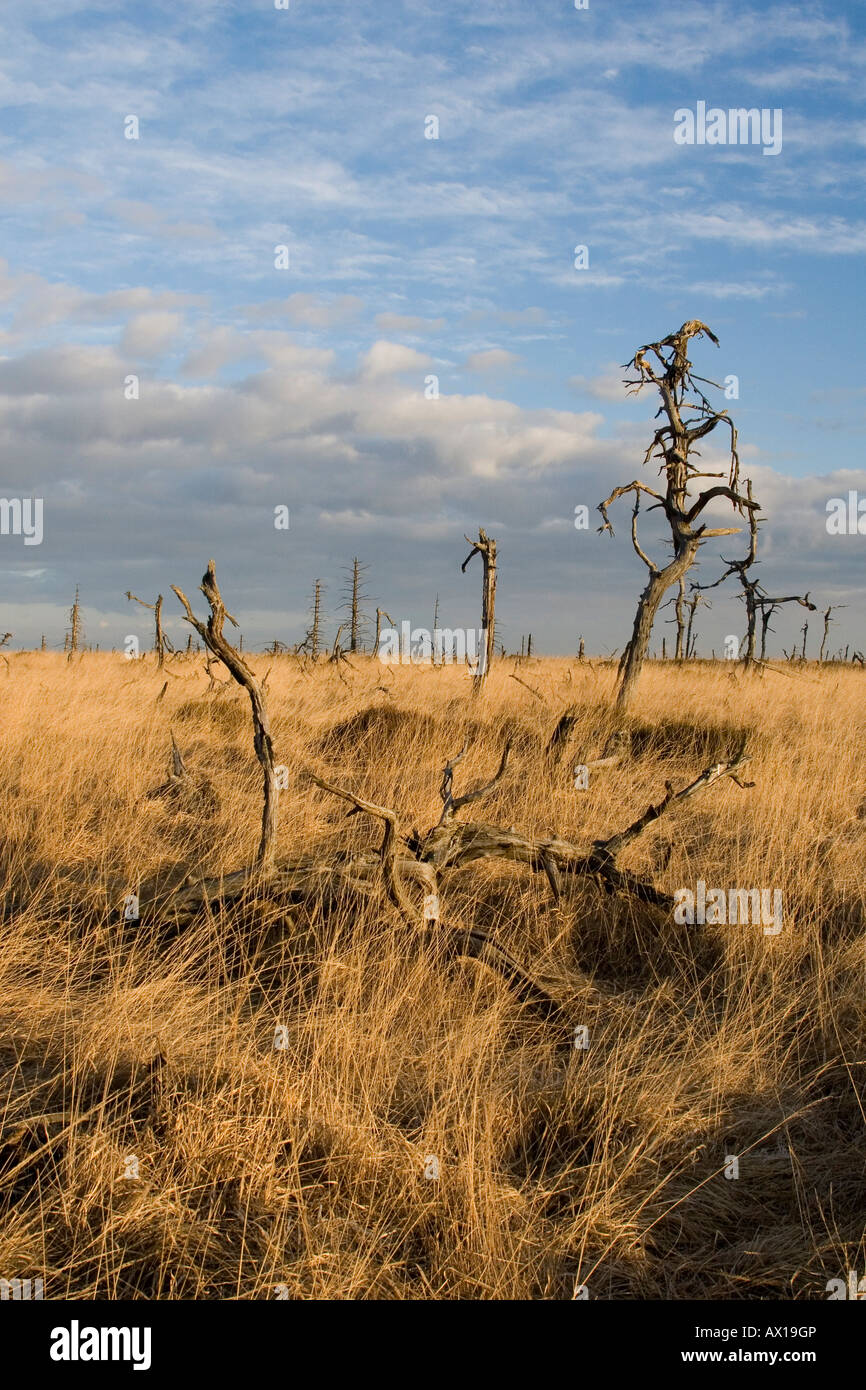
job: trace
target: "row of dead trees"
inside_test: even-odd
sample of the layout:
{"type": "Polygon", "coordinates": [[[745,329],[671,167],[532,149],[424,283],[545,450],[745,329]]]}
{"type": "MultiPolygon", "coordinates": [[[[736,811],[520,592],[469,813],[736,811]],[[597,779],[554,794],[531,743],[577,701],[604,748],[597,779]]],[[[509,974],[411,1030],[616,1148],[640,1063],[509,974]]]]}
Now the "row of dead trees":
{"type": "MultiPolygon", "coordinates": [[[[694,617],[706,592],[735,577],[745,606],[746,634],[739,654],[746,669],[766,660],[766,647],[773,617],[784,606],[793,602],[812,612],[818,611],[809,595],[769,593],[756,573],[760,504],[755,500],[749,478],[741,484],[737,430],[727,411],[714,408],[703,387],[723,388],[695,372],[689,357],[690,342],[705,336],[718,346],[718,338],[706,324],[692,319],[666,338],[640,347],[626,365],[626,386],[632,395],[650,386],[658,393],[660,422],[644,455],[644,464],[659,459],[660,486],[654,487],[638,479],[616,488],[598,507],[603,521],[598,531],[614,534],[608,510],[622,496],[634,497],[630,534],[635,552],[647,570],[647,583],[639,599],[630,638],[620,658],[616,707],[621,714],[633,699],[657,614],[669,589],[677,587],[674,609],[676,627],[675,660],[689,660],[695,653],[694,617]],[[740,533],[741,525],[709,527],[704,515],[709,507],[724,501],[748,525],[749,539],[744,556],[721,560],[727,568],[710,584],[691,583],[691,597],[686,598],[686,578],[707,540],[740,533]],[[670,556],[662,562],[651,559],[639,539],[638,526],[642,498],[649,499],[649,511],[662,511],[669,534],[670,556]],[[700,465],[699,444],[721,427],[728,433],[728,464],[722,472],[706,472],[700,465]]],[[[463,573],[475,555],[480,556],[482,576],[481,624],[483,645],[474,684],[480,690],[492,669],[495,652],[495,608],[497,573],[497,544],[481,527],[475,540],[466,539],[472,548],[461,566],[463,573]]],[[[341,658],[343,633],[348,631],[348,652],[357,652],[360,643],[363,566],[354,559],[347,598],[348,618],[338,631],[330,659],[341,658]]],[[[297,649],[317,658],[320,652],[321,584],[316,580],[311,627],[297,649]]],[[[824,612],[824,629],[819,660],[824,660],[833,610],[843,605],[830,605],[824,612]]],[[[382,617],[391,618],[377,607],[375,649],[379,649],[382,617]]],[[[521,647],[521,660],[531,657],[531,635],[527,647],[521,647]]],[[[807,625],[804,629],[802,656],[805,660],[807,625]]],[[[156,606],[158,632],[161,598],[156,606]]]]}
{"type": "MultiPolygon", "coordinates": [[[[634,497],[630,534],[635,552],[647,570],[647,583],[639,599],[630,638],[620,658],[616,707],[620,713],[631,703],[649,647],[653,626],[666,594],[674,584],[675,661],[693,658],[697,639],[693,618],[706,593],[733,577],[739,585],[746,616],[746,634],[739,654],[746,669],[764,661],[773,615],[792,602],[814,613],[818,609],[807,594],[770,594],[756,574],[760,504],[754,498],[749,478],[741,486],[737,431],[727,411],[714,408],[703,388],[721,386],[695,373],[688,355],[691,341],[705,336],[718,346],[718,339],[706,324],[692,319],[666,338],[640,347],[626,365],[628,393],[637,394],[649,385],[658,392],[660,422],[644,455],[644,464],[658,458],[661,483],[655,488],[638,479],[616,488],[598,507],[603,522],[598,531],[614,534],[608,510],[622,496],[634,497]],[[725,501],[748,524],[749,542],[742,558],[721,559],[726,568],[711,584],[690,583],[691,597],[686,598],[686,577],[709,539],[740,533],[742,526],[709,527],[703,516],[710,505],[725,501]],[[650,498],[649,511],[662,511],[669,534],[670,556],[661,562],[649,557],[639,538],[638,525],[642,498],[650,498]],[[701,443],[721,427],[728,432],[728,462],[723,472],[705,472],[699,465],[701,443]]],[[[481,527],[475,540],[465,537],[472,548],[461,566],[463,573],[476,554],[481,559],[481,621],[482,643],[474,684],[480,690],[493,667],[496,642],[495,607],[497,575],[497,542],[481,527]]],[[[338,663],[362,649],[366,568],[356,556],[349,571],[343,606],[347,616],[338,628],[329,659],[338,663]]],[[[303,640],[294,648],[281,648],[318,659],[322,653],[322,584],[316,579],[312,603],[312,620],[303,640]]],[[[152,604],[127,591],[127,598],[154,612],[155,646],[160,669],[172,647],[162,627],[162,595],[152,604]]],[[[81,625],[77,590],[68,638],[70,655],[79,649],[81,625]]],[[[823,612],[824,624],[819,660],[824,661],[833,611],[845,605],[831,605],[823,612]]],[[[394,624],[386,610],[377,607],[374,652],[379,651],[382,619],[394,624]]],[[[520,660],[531,659],[532,635],[521,647],[520,660]]],[[[805,661],[808,624],[804,627],[801,659],[805,661]]],[[[438,627],[438,595],[433,626],[438,627]]],[[[784,655],[795,660],[796,648],[784,655]]],[[[275,641],[274,654],[283,646],[275,641]]]]}

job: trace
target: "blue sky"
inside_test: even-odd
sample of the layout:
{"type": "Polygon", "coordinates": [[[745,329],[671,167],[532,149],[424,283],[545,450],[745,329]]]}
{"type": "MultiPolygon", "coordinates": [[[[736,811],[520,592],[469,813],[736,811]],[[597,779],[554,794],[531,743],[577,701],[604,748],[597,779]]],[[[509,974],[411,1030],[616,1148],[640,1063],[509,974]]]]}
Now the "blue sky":
{"type": "MultiPolygon", "coordinates": [[[[328,3],[100,4],[30,0],[0,14],[0,425],[3,496],[45,498],[43,544],[0,535],[0,620],[19,642],[61,643],[72,590],[80,584],[90,640],[111,647],[136,628],[122,595],[193,588],[211,555],[251,643],[301,638],[309,588],[321,576],[333,620],[344,566],[354,553],[369,563],[370,597],[394,615],[428,623],[436,591],[452,625],[476,620],[477,582],[460,574],[465,532],[484,525],[500,542],[499,620],[509,646],[530,628],[547,651],[622,647],[645,574],[629,547],[627,510],[614,540],[573,529],[574,505],[595,506],[615,484],[639,476],[655,403],[626,397],[617,364],[691,317],[708,322],[722,342],[695,346],[695,369],[717,380],[736,374],[740,399],[726,402],[739,428],[742,462],[768,517],[761,540],[762,580],[773,592],[809,589],[818,604],[843,603],[838,639],[863,647],[862,537],[826,535],[826,499],[866,485],[862,453],[866,416],[858,306],[866,247],[863,11],[859,6],[617,3],[422,0],[328,3]],[[707,106],[782,109],[783,150],[770,158],[757,146],[678,146],[673,139],[675,110],[707,106]],[[273,530],[274,505],[291,507],[290,532],[273,530]],[[274,246],[289,246],[289,269],[275,270],[274,246]],[[139,376],[140,399],[123,398],[127,375],[139,376]],[[589,247],[589,269],[574,269],[575,245],[589,247]],[[424,381],[436,375],[441,396],[425,400],[424,381]],[[128,115],[139,119],[139,139],[123,137],[128,115]],[[438,118],[439,139],[425,139],[427,117],[438,118]]],[[[704,651],[743,626],[734,593],[717,592],[699,624],[704,651]]],[[[777,650],[803,622],[799,609],[778,621],[777,650]]],[[[724,568],[708,543],[697,577],[707,582],[724,568]]]]}

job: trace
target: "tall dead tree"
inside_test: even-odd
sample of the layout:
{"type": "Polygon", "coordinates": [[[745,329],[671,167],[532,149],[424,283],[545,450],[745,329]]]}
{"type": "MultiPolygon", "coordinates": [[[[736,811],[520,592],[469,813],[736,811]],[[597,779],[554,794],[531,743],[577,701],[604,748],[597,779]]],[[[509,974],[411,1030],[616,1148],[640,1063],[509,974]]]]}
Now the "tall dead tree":
{"type": "Polygon", "coordinates": [[[79,590],[76,585],[74,602],[70,611],[69,650],[70,657],[79,650],[81,638],[81,628],[79,594],[79,590]]]}
{"type": "Polygon", "coordinates": [[[345,594],[345,600],[341,607],[349,616],[346,625],[349,629],[350,638],[348,650],[355,654],[359,648],[362,629],[366,622],[361,610],[361,605],[369,596],[363,589],[363,577],[369,566],[362,565],[358,558],[354,557],[352,562],[351,571],[346,571],[350,576],[345,594]]]}
{"type": "Polygon", "coordinates": [[[226,617],[237,628],[237,621],[225,608],[216,579],[214,561],[210,560],[200,587],[210,607],[210,615],[206,624],[197,619],[186,596],[178,586],[171,586],[185,610],[185,619],[194,627],[210,652],[225,665],[236,682],[246,690],[250,698],[254,730],[254,748],[263,772],[263,809],[261,835],[256,861],[260,867],[267,868],[273,860],[276,829],[278,793],[266,698],[262,685],[244,659],[222,634],[226,617]]]}
{"type": "Polygon", "coordinates": [[[312,604],[311,624],[306,633],[303,641],[294,649],[296,654],[301,652],[308,651],[313,661],[317,661],[320,650],[321,591],[321,582],[318,578],[315,582],[312,604]]]}
{"type": "Polygon", "coordinates": [[[168,643],[163,631],[161,619],[163,599],[162,594],[158,595],[156,602],[152,604],[142,600],[136,596],[130,591],[126,591],[126,596],[129,601],[133,601],[155,613],[155,642],[154,649],[157,654],[157,670],[162,669],[164,662],[164,654],[168,643]]]}
{"type": "Polygon", "coordinates": [[[488,537],[483,529],[479,527],[478,540],[474,542],[466,535],[465,539],[473,547],[460,568],[464,574],[470,561],[476,553],[481,555],[483,568],[482,586],[481,639],[483,650],[479,651],[479,665],[474,678],[474,688],[477,692],[483,687],[492,663],[494,648],[495,597],[496,587],[496,560],[497,546],[496,541],[488,537]]]}
{"type": "Polygon", "coordinates": [[[620,712],[631,702],[648,648],[655,617],[666,591],[689,571],[701,546],[710,537],[737,533],[741,527],[709,528],[698,521],[706,506],[724,497],[741,516],[758,505],[739,493],[739,459],[737,449],[737,432],[726,411],[716,411],[696,382],[703,382],[719,389],[718,384],[693,374],[687,351],[691,338],[705,336],[718,346],[718,339],[706,325],[696,320],[685,323],[675,334],[640,348],[625,368],[637,374],[624,380],[633,395],[649,384],[655,387],[662,399],[658,413],[666,420],[655,432],[644,459],[645,464],[655,457],[661,459],[659,470],[664,479],[664,493],[637,480],[615,489],[598,507],[604,522],[598,531],[614,533],[606,510],[616,499],[631,492],[636,497],[632,520],[632,542],[636,553],[649,571],[649,579],[638,603],[632,635],[622,658],[616,706],[620,712]],[[670,529],[673,554],[666,564],[658,565],[648,557],[638,541],[637,526],[641,492],[654,499],[652,509],[660,508],[670,529]],[[690,460],[700,455],[694,446],[721,424],[730,430],[730,458],[727,474],[701,472],[690,460]],[[696,478],[727,477],[726,483],[705,488],[692,498],[689,491],[696,478]]]}

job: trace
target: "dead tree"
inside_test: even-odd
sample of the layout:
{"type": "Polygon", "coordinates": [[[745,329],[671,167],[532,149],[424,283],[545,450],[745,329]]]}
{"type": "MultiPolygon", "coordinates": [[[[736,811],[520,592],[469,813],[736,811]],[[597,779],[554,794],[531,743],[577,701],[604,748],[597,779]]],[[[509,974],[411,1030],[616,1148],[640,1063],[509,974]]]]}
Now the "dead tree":
{"type": "Polygon", "coordinates": [[[620,866],[620,855],[654,822],[725,777],[746,788],[739,774],[749,760],[744,739],[728,759],[712,765],[677,793],[668,782],[664,797],[615,835],[580,846],[556,836],[536,838],[486,822],[465,822],[457,819],[460,809],[487,796],[506,776],[510,746],[506,745],[494,777],[460,796],[454,796],[453,772],[468,746],[446,764],[440,789],[442,812],[436,824],[423,836],[417,829],[402,841],[396,811],[373,803],[307,769],[305,774],[314,785],[351,803],[353,813],[366,813],[384,824],[383,840],[377,851],[354,848],[309,855],[271,866],[253,880],[248,869],[207,881],[190,881],[152,901],[143,893],[146,909],[173,919],[177,926],[189,925],[200,912],[243,902],[251,892],[258,899],[265,891],[274,902],[323,904],[349,892],[367,899],[382,889],[416,937],[451,955],[473,957],[498,973],[521,1002],[554,1018],[562,1012],[561,1003],[485,931],[440,920],[440,888],[450,872],[487,859],[521,863],[545,875],[556,903],[563,897],[564,883],[575,877],[598,883],[609,894],[623,894],[671,913],[675,901],[648,880],[620,866]],[[424,890],[423,914],[410,891],[413,885],[424,890]]]}
{"type": "Polygon", "coordinates": [[[638,604],[631,638],[622,657],[616,707],[621,712],[630,704],[648,649],[654,621],[665,592],[689,571],[702,544],[712,536],[735,534],[741,527],[709,528],[698,520],[706,507],[717,499],[725,498],[741,516],[758,505],[740,494],[736,430],[726,411],[716,411],[696,382],[701,381],[719,389],[715,383],[694,375],[687,353],[690,339],[706,335],[716,345],[719,341],[705,324],[691,320],[667,338],[640,348],[626,366],[637,374],[624,382],[635,395],[649,383],[657,389],[662,400],[658,413],[667,421],[656,430],[643,462],[661,458],[659,473],[664,475],[664,493],[637,480],[615,489],[599,507],[604,522],[598,531],[614,533],[606,510],[619,497],[633,492],[632,542],[637,556],[649,570],[649,578],[638,604]],[[658,565],[648,557],[638,541],[637,526],[641,492],[654,499],[652,509],[662,509],[669,528],[673,554],[666,564],[658,565]],[[689,459],[699,456],[694,444],[709,435],[721,423],[730,430],[730,460],[727,474],[701,472],[689,459]],[[700,490],[694,500],[690,495],[690,486],[698,478],[727,476],[727,483],[700,490]]]}
{"type": "Polygon", "coordinates": [[[824,657],[825,648],[829,635],[829,630],[832,620],[830,614],[836,609],[846,607],[848,605],[830,605],[825,611],[823,615],[824,625],[822,640],[819,653],[819,662],[824,662],[824,657]]]}
{"type": "Polygon", "coordinates": [[[483,568],[481,622],[481,640],[483,644],[483,650],[479,651],[479,661],[474,680],[474,688],[476,692],[482,689],[492,663],[494,648],[495,597],[496,587],[496,558],[497,546],[496,541],[488,537],[483,528],[479,528],[478,541],[472,542],[468,535],[464,537],[473,548],[460,568],[464,574],[470,561],[476,553],[481,555],[483,568]]]}
{"type": "Polygon", "coordinates": [[[79,590],[76,586],[74,602],[70,611],[70,626],[68,647],[69,659],[78,651],[81,639],[81,629],[79,595],[79,590]]]}
{"type": "MultiPolygon", "coordinates": [[[[748,552],[743,560],[730,560],[720,557],[728,567],[719,579],[708,585],[693,584],[692,588],[696,591],[712,589],[719,586],[731,575],[736,574],[742,587],[747,617],[746,643],[743,658],[744,669],[750,669],[755,660],[757,613],[762,600],[759,580],[749,577],[748,571],[756,562],[758,530],[758,517],[755,509],[750,509],[748,513],[750,540],[748,552]]],[[[747,501],[752,502],[752,480],[746,480],[747,501]]],[[[762,635],[762,660],[766,628],[762,635]]]]}
{"type": "MultiPolygon", "coordinates": [[[[394,626],[393,620],[384,608],[376,607],[376,626],[374,650],[374,654],[378,655],[381,637],[381,620],[384,615],[387,620],[393,630],[394,626]]],[[[438,598],[437,600],[437,609],[438,607],[438,598]]]]}
{"type": "Polygon", "coordinates": [[[171,650],[170,645],[163,632],[161,619],[163,599],[162,594],[158,595],[156,602],[152,604],[142,600],[136,596],[130,591],[126,591],[126,596],[129,601],[134,601],[155,614],[155,644],[154,649],[157,654],[157,670],[163,669],[165,652],[167,645],[171,650]]]}
{"type": "Polygon", "coordinates": [[[770,621],[776,609],[787,603],[793,602],[797,603],[811,611],[817,611],[816,605],[810,602],[808,592],[803,596],[787,596],[771,597],[759,591],[756,598],[757,603],[761,610],[762,620],[761,661],[765,660],[766,640],[768,631],[774,631],[769,626],[770,621]]]}
{"type": "MultiPolygon", "coordinates": [[[[685,599],[685,582],[682,576],[678,582],[678,589],[676,597],[668,600],[660,606],[663,609],[673,602],[675,616],[671,619],[665,620],[669,623],[676,623],[676,636],[674,660],[681,663],[684,655],[685,619],[684,615],[685,599]]],[[[662,642],[662,659],[665,659],[666,645],[664,636],[662,642]]],[[[620,669],[622,668],[624,657],[620,661],[620,669]]]]}
{"type": "Polygon", "coordinates": [[[317,661],[320,649],[321,582],[318,578],[315,582],[312,604],[312,618],[310,626],[303,641],[294,648],[295,655],[308,651],[312,660],[317,661]]]}
{"type": "Polygon", "coordinates": [[[199,634],[209,651],[226,666],[232,676],[247,692],[250,698],[254,731],[254,748],[263,771],[263,809],[260,841],[256,861],[258,867],[265,868],[272,862],[277,824],[277,805],[278,793],[266,698],[262,686],[245,660],[223,635],[224,622],[226,618],[237,628],[237,621],[225,608],[216,579],[214,561],[210,560],[200,587],[211,609],[206,625],[196,618],[185,594],[176,585],[171,587],[185,609],[185,618],[199,634]]]}
{"type": "Polygon", "coordinates": [[[362,565],[358,558],[354,557],[352,562],[351,575],[342,609],[350,614],[346,625],[350,632],[349,651],[353,654],[358,651],[362,627],[367,623],[361,611],[361,604],[370,596],[362,590],[363,576],[369,566],[362,565]]]}
{"type": "MultiPolygon", "coordinates": [[[[697,632],[692,637],[693,622],[696,609],[702,599],[701,593],[694,593],[686,605],[689,609],[689,616],[687,626],[685,641],[685,651],[686,659],[690,661],[694,657],[697,638],[697,632]]],[[[707,607],[712,607],[708,602],[707,607]]]]}
{"type": "Polygon", "coordinates": [[[683,608],[685,592],[685,579],[681,576],[678,582],[678,592],[675,605],[675,619],[677,627],[675,654],[675,660],[681,662],[683,658],[684,619],[683,608]]]}

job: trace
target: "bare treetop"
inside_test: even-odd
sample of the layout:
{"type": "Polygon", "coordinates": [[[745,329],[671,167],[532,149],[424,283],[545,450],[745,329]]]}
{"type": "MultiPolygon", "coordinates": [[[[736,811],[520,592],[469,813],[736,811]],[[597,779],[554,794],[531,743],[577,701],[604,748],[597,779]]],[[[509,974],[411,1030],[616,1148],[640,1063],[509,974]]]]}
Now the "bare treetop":
{"type": "Polygon", "coordinates": [[[663,417],[646,451],[643,462],[660,459],[659,473],[664,477],[663,491],[638,480],[615,488],[599,506],[603,524],[597,529],[614,535],[607,509],[617,498],[633,493],[632,546],[650,574],[638,606],[632,637],[623,654],[617,704],[620,711],[630,702],[644,660],[655,616],[665,591],[686,575],[706,538],[737,533],[741,527],[710,528],[699,519],[707,506],[718,499],[726,499],[741,517],[759,510],[759,504],[739,491],[739,461],[736,429],[726,410],[716,410],[698,382],[720,389],[717,383],[694,374],[687,350],[692,339],[705,336],[718,346],[716,335],[701,320],[689,320],[676,332],[639,348],[624,368],[633,373],[624,380],[630,394],[638,394],[648,383],[659,392],[661,402],[655,418],[663,417]],[[662,509],[669,527],[674,556],[661,564],[654,563],[638,540],[638,519],[641,493],[653,499],[650,510],[662,509]],[[695,445],[721,425],[730,430],[729,466],[725,472],[705,472],[693,461],[701,456],[695,445]],[[691,483],[704,478],[726,479],[689,496],[691,483]]]}

